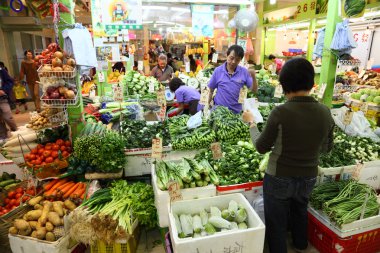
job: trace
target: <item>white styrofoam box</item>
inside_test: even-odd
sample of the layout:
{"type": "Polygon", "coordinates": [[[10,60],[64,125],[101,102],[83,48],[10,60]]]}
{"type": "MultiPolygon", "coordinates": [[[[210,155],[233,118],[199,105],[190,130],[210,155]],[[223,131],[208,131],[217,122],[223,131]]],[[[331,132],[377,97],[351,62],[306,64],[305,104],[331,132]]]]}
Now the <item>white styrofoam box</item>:
{"type": "Polygon", "coordinates": [[[54,242],[49,242],[41,240],[36,239],[31,237],[16,235],[12,235],[10,234],[8,235],[10,243],[10,246],[13,253],[71,253],[70,248],[71,249],[69,241],[69,237],[68,235],[61,238],[54,242]]]}
{"type": "MultiPolygon", "coordinates": [[[[125,176],[139,176],[151,173],[151,167],[153,159],[151,158],[152,150],[151,148],[141,148],[137,149],[130,149],[125,151],[127,158],[127,165],[124,171],[125,176]]],[[[180,151],[174,151],[169,147],[163,147],[163,160],[177,160],[183,158],[193,158],[200,150],[180,151]]]]}
{"type": "Polygon", "coordinates": [[[250,182],[241,184],[222,186],[217,186],[217,195],[221,195],[237,193],[242,193],[246,198],[251,205],[259,198],[263,196],[263,181],[258,181],[254,182],[250,182]]]}
{"type": "Polygon", "coordinates": [[[239,252],[262,253],[264,248],[265,226],[255,211],[242,194],[237,193],[193,200],[184,200],[173,203],[169,215],[169,229],[174,253],[208,253],[213,252],[217,253],[230,252],[239,252]],[[207,236],[198,238],[186,238],[182,239],[178,237],[178,233],[173,214],[199,214],[200,211],[205,210],[209,210],[210,206],[215,206],[221,209],[227,208],[231,200],[234,200],[246,209],[248,217],[248,229],[222,232],[207,236]]]}
{"type": "Polygon", "coordinates": [[[308,211],[323,224],[330,229],[337,235],[342,238],[344,238],[361,233],[363,233],[380,228],[380,213],[379,215],[352,222],[351,223],[342,225],[340,228],[337,225],[330,221],[329,217],[326,214],[319,210],[315,210],[315,209],[309,206],[308,211]]]}
{"type": "MultiPolygon", "coordinates": [[[[155,196],[155,205],[157,209],[158,218],[159,226],[163,228],[169,226],[169,216],[168,216],[170,204],[170,197],[168,191],[163,191],[158,188],[157,183],[157,177],[155,171],[155,167],[154,163],[151,167],[152,179],[152,184],[155,196]]],[[[205,187],[188,188],[186,189],[181,189],[181,193],[184,200],[188,200],[202,198],[216,196],[216,187],[213,185],[209,185],[205,187]]]]}

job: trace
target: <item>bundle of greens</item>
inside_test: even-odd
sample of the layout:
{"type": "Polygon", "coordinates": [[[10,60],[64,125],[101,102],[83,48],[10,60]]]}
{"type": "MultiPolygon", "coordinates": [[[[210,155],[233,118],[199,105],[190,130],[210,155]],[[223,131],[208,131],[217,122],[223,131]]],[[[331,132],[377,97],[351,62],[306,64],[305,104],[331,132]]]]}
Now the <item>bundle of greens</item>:
{"type": "Polygon", "coordinates": [[[331,220],[336,222],[340,226],[344,224],[347,224],[360,219],[360,218],[363,213],[363,218],[366,218],[378,215],[379,211],[379,204],[377,201],[376,191],[371,187],[365,184],[362,184],[352,180],[344,182],[328,182],[315,187],[311,195],[310,202],[314,208],[321,209],[329,216],[331,220]]]}
{"type": "Polygon", "coordinates": [[[122,137],[116,132],[109,131],[102,135],[97,135],[83,136],[76,139],[74,143],[74,156],[79,159],[87,162],[96,168],[96,172],[110,173],[119,172],[125,167],[126,163],[126,157],[124,151],[124,141],[122,137]]]}
{"type": "Polygon", "coordinates": [[[187,159],[183,159],[180,163],[160,161],[156,163],[157,186],[163,191],[167,190],[167,186],[170,180],[179,182],[180,188],[189,188],[202,187],[206,186],[210,184],[218,185],[219,181],[218,177],[213,169],[207,161],[205,160],[198,162],[194,160],[187,159]]]}
{"type": "Polygon", "coordinates": [[[248,217],[247,212],[244,207],[243,207],[233,200],[231,200],[226,208],[221,211],[218,207],[210,206],[210,212],[206,212],[206,210],[202,210],[200,213],[194,214],[174,214],[175,224],[178,234],[179,238],[194,237],[192,238],[203,237],[208,235],[212,235],[218,232],[222,232],[230,230],[240,230],[248,228],[247,223],[248,217]]]}
{"type": "Polygon", "coordinates": [[[334,144],[333,148],[331,152],[327,154],[322,154],[320,158],[320,167],[324,168],[346,166],[355,164],[359,162],[364,162],[371,161],[379,159],[380,149],[380,144],[373,142],[370,138],[355,137],[349,136],[342,131],[338,128],[335,128],[334,137],[334,144]]]}
{"type": "Polygon", "coordinates": [[[216,136],[214,131],[209,126],[207,121],[203,118],[202,125],[194,129],[187,129],[187,122],[189,119],[189,115],[181,115],[183,116],[174,117],[169,120],[169,130],[172,142],[172,146],[174,150],[186,150],[193,149],[208,148],[212,142],[214,142],[216,136]]]}
{"type": "Polygon", "coordinates": [[[244,141],[249,139],[250,135],[249,131],[249,127],[242,121],[240,114],[235,114],[230,111],[227,107],[219,106],[211,113],[210,120],[210,124],[214,130],[216,134],[217,140],[225,142],[236,142],[240,140],[244,141]]]}
{"type": "Polygon", "coordinates": [[[138,120],[133,120],[125,119],[121,124],[121,133],[124,138],[125,147],[128,149],[135,148],[148,148],[152,147],[152,139],[156,137],[159,133],[163,140],[163,146],[168,146],[170,142],[170,138],[166,123],[158,122],[159,123],[149,125],[146,121],[138,120]]]}
{"type": "Polygon", "coordinates": [[[251,143],[239,141],[237,144],[230,144],[226,143],[222,144],[223,158],[214,161],[212,153],[210,150],[204,151],[197,155],[195,159],[199,160],[206,159],[213,167],[220,180],[220,185],[229,185],[238,184],[257,181],[263,178],[266,165],[268,161],[269,154],[265,156],[259,154],[251,143]]]}
{"type": "Polygon", "coordinates": [[[124,77],[121,82],[124,87],[125,95],[132,96],[140,95],[140,98],[152,98],[156,96],[155,91],[157,91],[160,85],[158,81],[153,77],[147,77],[143,75],[142,75],[136,71],[129,71],[124,77]],[[152,93],[149,92],[149,86],[152,85],[153,89],[152,93]]]}

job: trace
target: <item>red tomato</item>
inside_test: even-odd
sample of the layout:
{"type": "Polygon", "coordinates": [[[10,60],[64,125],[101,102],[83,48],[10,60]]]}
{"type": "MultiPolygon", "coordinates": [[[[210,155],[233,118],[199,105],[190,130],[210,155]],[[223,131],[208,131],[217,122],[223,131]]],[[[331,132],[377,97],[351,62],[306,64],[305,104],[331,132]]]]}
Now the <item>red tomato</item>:
{"type": "Polygon", "coordinates": [[[43,155],[45,158],[50,156],[51,155],[51,151],[47,150],[46,149],[43,153],[43,155]]]}
{"type": "Polygon", "coordinates": [[[28,161],[29,161],[30,157],[30,154],[26,154],[24,157],[25,160],[28,161]]]}
{"type": "Polygon", "coordinates": [[[18,187],[15,191],[17,193],[23,193],[23,191],[24,191],[22,187],[18,187]]]}
{"type": "Polygon", "coordinates": [[[22,201],[23,202],[25,202],[29,200],[31,198],[28,196],[23,196],[22,201]]]}
{"type": "Polygon", "coordinates": [[[65,146],[67,147],[71,147],[71,142],[67,140],[66,142],[65,140],[65,146]]]}
{"type": "MultiPolygon", "coordinates": [[[[9,191],[11,192],[8,192],[8,198],[10,199],[14,198],[14,197],[16,194],[17,193],[13,191],[9,191]]],[[[11,201],[10,202],[11,204],[11,201]]]]}
{"type": "Polygon", "coordinates": [[[52,146],[50,145],[48,146],[47,147],[46,145],[45,150],[51,150],[52,148],[52,146]]]}
{"type": "Polygon", "coordinates": [[[45,161],[40,164],[42,165],[46,165],[47,163],[45,161]]]}
{"type": "Polygon", "coordinates": [[[26,193],[26,194],[30,195],[34,195],[35,194],[35,190],[32,188],[31,188],[27,190],[26,193]]]}
{"type": "Polygon", "coordinates": [[[18,199],[15,201],[15,205],[16,207],[20,205],[20,199],[18,199]]]}
{"type": "Polygon", "coordinates": [[[36,149],[32,149],[31,151],[31,154],[38,154],[38,149],[34,148],[36,149]]]}
{"type": "Polygon", "coordinates": [[[66,157],[70,155],[67,151],[63,151],[62,154],[63,157],[66,157]]]}
{"type": "Polygon", "coordinates": [[[9,212],[9,209],[8,211],[9,207],[8,209],[3,209],[3,214],[5,214],[9,212]]]}
{"type": "MultiPolygon", "coordinates": [[[[51,156],[53,158],[57,158],[58,156],[58,152],[56,151],[52,151],[51,156]]],[[[59,150],[59,146],[57,146],[58,148],[59,150]]]]}
{"type": "Polygon", "coordinates": [[[40,149],[44,147],[42,144],[38,144],[37,147],[37,149],[40,149]]]}
{"type": "Polygon", "coordinates": [[[56,142],[57,145],[61,146],[65,143],[64,142],[62,139],[58,139],[56,142]]]}
{"type": "Polygon", "coordinates": [[[22,197],[23,194],[22,193],[18,193],[15,195],[15,199],[18,200],[22,197]]]}
{"type": "Polygon", "coordinates": [[[4,200],[5,204],[9,204],[10,200],[10,199],[7,198],[4,200]]]}
{"type": "Polygon", "coordinates": [[[56,144],[55,144],[52,146],[52,150],[58,151],[60,148],[60,146],[56,144]]]}
{"type": "Polygon", "coordinates": [[[13,205],[11,206],[15,205],[16,201],[16,199],[12,199],[10,202],[10,205],[13,205]]]}
{"type": "Polygon", "coordinates": [[[36,155],[34,154],[30,154],[29,156],[29,160],[35,160],[36,159],[36,155]]]}
{"type": "Polygon", "coordinates": [[[45,150],[46,149],[39,149],[38,152],[39,155],[42,155],[45,150]]]}
{"type": "Polygon", "coordinates": [[[37,165],[41,165],[42,162],[41,159],[37,159],[37,161],[36,159],[34,164],[37,165]]]}
{"type": "Polygon", "coordinates": [[[36,160],[34,160],[36,159],[32,160],[29,162],[33,165],[35,165],[36,160]]]}
{"type": "Polygon", "coordinates": [[[60,149],[62,152],[66,150],[66,146],[61,146],[60,149]]]}
{"type": "Polygon", "coordinates": [[[47,157],[45,160],[46,163],[52,163],[54,160],[54,158],[52,157],[47,157]]]}

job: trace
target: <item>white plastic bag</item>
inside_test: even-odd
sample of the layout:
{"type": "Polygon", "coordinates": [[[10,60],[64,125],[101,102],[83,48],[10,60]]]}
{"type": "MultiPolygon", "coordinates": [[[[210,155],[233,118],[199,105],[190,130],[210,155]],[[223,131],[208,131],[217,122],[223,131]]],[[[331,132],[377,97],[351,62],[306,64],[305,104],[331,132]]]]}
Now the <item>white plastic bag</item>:
{"type": "Polygon", "coordinates": [[[259,216],[265,225],[265,221],[264,206],[264,201],[263,197],[260,197],[256,199],[252,204],[253,209],[254,209],[259,216]]]}
{"type": "Polygon", "coordinates": [[[334,119],[335,124],[347,134],[351,136],[358,136],[368,138],[376,142],[380,142],[380,139],[371,128],[371,126],[367,119],[362,111],[354,112],[351,123],[348,125],[346,125],[342,122],[344,122],[345,113],[349,110],[347,107],[342,107],[340,108],[331,110],[333,119],[334,119]]]}
{"type": "Polygon", "coordinates": [[[187,125],[188,129],[193,129],[199,127],[202,123],[202,111],[197,112],[195,115],[194,115],[190,117],[187,123],[187,125]]]}
{"type": "Polygon", "coordinates": [[[259,105],[259,104],[255,98],[247,98],[249,99],[245,99],[243,105],[243,109],[246,110],[250,111],[253,115],[254,119],[254,121],[256,124],[259,123],[264,123],[263,118],[261,114],[258,109],[259,105]]]}

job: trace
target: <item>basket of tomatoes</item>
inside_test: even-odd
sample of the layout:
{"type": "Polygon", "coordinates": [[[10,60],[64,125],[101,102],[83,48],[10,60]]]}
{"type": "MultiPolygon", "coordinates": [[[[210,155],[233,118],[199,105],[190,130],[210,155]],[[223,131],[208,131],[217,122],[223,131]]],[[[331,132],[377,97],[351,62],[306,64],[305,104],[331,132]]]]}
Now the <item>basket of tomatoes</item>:
{"type": "Polygon", "coordinates": [[[51,142],[44,144],[46,145],[38,144],[36,148],[32,149],[29,153],[24,156],[25,162],[28,167],[33,170],[34,174],[40,179],[55,177],[61,174],[61,170],[69,166],[68,159],[72,151],[72,146],[70,141],[66,140],[59,139],[55,142],[51,142]]]}

